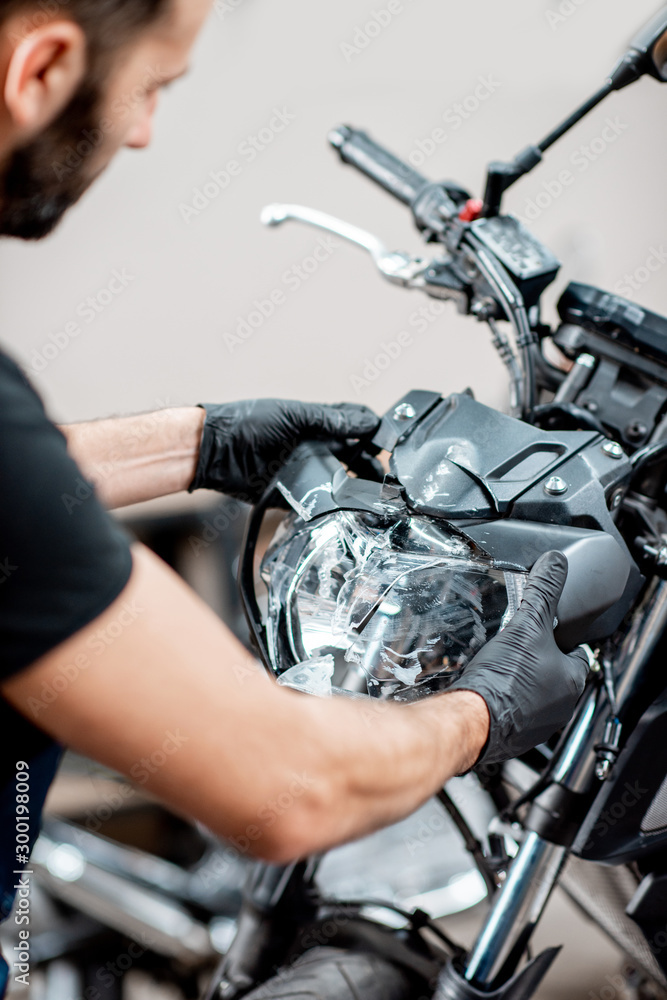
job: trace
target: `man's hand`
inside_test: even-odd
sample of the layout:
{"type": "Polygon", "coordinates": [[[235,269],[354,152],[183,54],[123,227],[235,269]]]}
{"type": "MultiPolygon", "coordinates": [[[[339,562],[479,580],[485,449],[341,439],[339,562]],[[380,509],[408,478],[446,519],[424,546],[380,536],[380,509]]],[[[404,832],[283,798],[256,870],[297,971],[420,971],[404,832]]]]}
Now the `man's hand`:
{"type": "Polygon", "coordinates": [[[358,404],[341,404],[333,406],[278,400],[255,400],[228,404],[204,406],[206,415],[197,470],[189,489],[214,489],[247,502],[258,502],[275,474],[301,441],[310,439],[344,441],[371,435],[379,425],[379,418],[368,408],[358,404]]]}
{"type": "Polygon", "coordinates": [[[472,690],[486,701],[490,719],[489,739],[477,763],[487,764],[514,758],[543,742],[569,721],[585,684],[589,665],[585,651],[579,649],[567,656],[560,651],[555,642],[553,628],[557,607],[567,576],[567,560],[561,552],[550,552],[540,558],[532,571],[520,608],[508,626],[488,643],[474,658],[450,691],[472,690]]]}

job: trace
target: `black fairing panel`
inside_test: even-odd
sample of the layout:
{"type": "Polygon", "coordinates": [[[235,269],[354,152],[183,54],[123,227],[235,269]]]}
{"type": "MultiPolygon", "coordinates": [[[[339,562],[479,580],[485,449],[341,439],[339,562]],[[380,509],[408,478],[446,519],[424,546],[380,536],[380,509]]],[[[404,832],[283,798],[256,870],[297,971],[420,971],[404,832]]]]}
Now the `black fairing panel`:
{"type": "Polygon", "coordinates": [[[618,628],[631,606],[643,582],[626,548],[611,535],[603,531],[504,519],[490,522],[467,524],[453,521],[453,526],[476,545],[479,550],[504,568],[530,569],[542,553],[552,549],[564,552],[568,561],[568,577],[557,609],[558,625],[555,633],[557,642],[562,649],[569,650],[582,643],[590,643],[609,636],[618,628]]]}
{"type": "Polygon", "coordinates": [[[542,553],[554,548],[566,554],[570,570],[558,610],[557,640],[563,649],[608,637],[619,627],[644,581],[609,513],[607,498],[628,475],[629,462],[604,453],[604,438],[593,431],[548,432],[484,406],[465,393],[444,399],[435,393],[414,390],[385,416],[374,443],[377,448],[392,449],[391,466],[393,475],[383,483],[351,478],[323,443],[309,442],[297,448],[275,481],[276,492],[307,522],[339,510],[352,510],[394,520],[414,512],[438,519],[469,541],[479,555],[506,569],[527,573],[542,553]],[[544,489],[550,477],[557,474],[568,486],[563,496],[552,496],[544,489]]]}
{"type": "Polygon", "coordinates": [[[599,438],[596,433],[579,431],[561,432],[544,431],[485,406],[467,395],[455,395],[440,402],[395,448],[392,458],[392,472],[400,482],[413,509],[435,517],[456,518],[487,518],[506,514],[521,495],[553,473],[570,458],[599,438]]]}
{"type": "MultiPolygon", "coordinates": [[[[573,853],[586,860],[619,864],[664,852],[667,847],[667,692],[666,690],[643,715],[620,755],[613,772],[613,779],[602,785],[573,846],[573,853]]],[[[654,658],[653,669],[664,673],[667,681],[667,650],[662,643],[654,658]]]]}

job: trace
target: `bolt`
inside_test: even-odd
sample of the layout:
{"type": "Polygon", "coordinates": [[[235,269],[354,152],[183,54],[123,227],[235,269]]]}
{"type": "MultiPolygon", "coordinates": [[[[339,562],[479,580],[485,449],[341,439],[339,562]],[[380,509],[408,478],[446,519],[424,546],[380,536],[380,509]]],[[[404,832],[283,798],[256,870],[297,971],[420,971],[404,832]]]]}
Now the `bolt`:
{"type": "Polygon", "coordinates": [[[394,411],[394,419],[401,421],[413,420],[416,416],[416,411],[412,405],[404,403],[397,406],[394,411]]]}
{"type": "Polygon", "coordinates": [[[610,500],[610,509],[613,510],[617,509],[620,505],[622,501],[623,497],[623,491],[620,489],[614,492],[610,500]]]}
{"type": "Polygon", "coordinates": [[[544,488],[546,493],[553,496],[560,496],[566,493],[568,489],[568,485],[561,477],[553,476],[547,482],[544,488]]]}
{"type": "Polygon", "coordinates": [[[625,433],[627,438],[633,441],[638,441],[644,438],[648,433],[648,427],[644,424],[638,421],[635,421],[626,428],[625,433]]]}
{"type": "Polygon", "coordinates": [[[496,305],[494,301],[488,298],[484,298],[482,299],[477,299],[473,304],[471,308],[471,313],[481,320],[485,320],[494,316],[496,305]]]}
{"type": "Polygon", "coordinates": [[[597,762],[595,770],[596,776],[600,782],[605,782],[611,773],[611,761],[606,758],[597,762]]]}
{"type": "Polygon", "coordinates": [[[585,409],[592,413],[597,413],[599,409],[599,404],[594,400],[587,400],[582,404],[585,409]]]}
{"type": "Polygon", "coordinates": [[[602,445],[603,452],[609,457],[617,460],[622,458],[624,455],[621,445],[613,441],[609,441],[602,445]]]}

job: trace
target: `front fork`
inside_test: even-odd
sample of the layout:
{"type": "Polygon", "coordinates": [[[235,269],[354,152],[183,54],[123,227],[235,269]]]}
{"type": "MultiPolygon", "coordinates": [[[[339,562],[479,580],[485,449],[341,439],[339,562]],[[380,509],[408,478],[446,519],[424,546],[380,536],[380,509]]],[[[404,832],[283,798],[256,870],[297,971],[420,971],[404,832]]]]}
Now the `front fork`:
{"type": "MultiPolygon", "coordinates": [[[[442,973],[435,1000],[469,1000],[481,996],[518,1000],[531,997],[557,952],[546,953],[517,975],[516,970],[560,874],[575,836],[600,784],[596,771],[598,757],[595,749],[603,732],[608,706],[598,687],[591,687],[581,701],[576,714],[560,743],[550,767],[551,783],[536,799],[524,825],[526,834],[502,888],[497,895],[482,929],[462,971],[457,971],[450,965],[442,973]]],[[[654,581],[649,588],[645,598],[615,656],[615,675],[618,680],[617,711],[621,719],[645,684],[646,671],[667,626],[667,583],[654,581]]]]}
{"type": "MultiPolygon", "coordinates": [[[[597,749],[608,715],[608,705],[598,686],[591,686],[580,702],[576,714],[560,742],[550,766],[550,785],[536,798],[524,826],[526,834],[501,890],[497,894],[482,929],[462,971],[449,962],[440,977],[434,1000],[530,1000],[557,953],[557,947],[542,954],[518,973],[519,964],[565,863],[569,849],[599,786],[597,749]]],[[[233,1000],[273,974],[277,966],[283,965],[290,942],[314,913],[311,890],[319,859],[284,867],[257,865],[250,877],[236,937],[203,1000],[233,1000]]],[[[644,686],[646,671],[667,626],[667,582],[653,582],[615,656],[618,715],[622,718],[644,686]]]]}

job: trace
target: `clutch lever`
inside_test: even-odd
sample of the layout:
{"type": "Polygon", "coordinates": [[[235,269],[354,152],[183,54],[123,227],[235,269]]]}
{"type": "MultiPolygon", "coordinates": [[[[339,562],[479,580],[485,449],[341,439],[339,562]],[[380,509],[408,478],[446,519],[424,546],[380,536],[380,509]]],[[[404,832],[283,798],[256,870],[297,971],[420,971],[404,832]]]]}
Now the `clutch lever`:
{"type": "Polygon", "coordinates": [[[380,274],[391,283],[407,288],[422,290],[435,298],[458,298],[461,311],[467,311],[469,304],[469,294],[462,283],[450,269],[448,260],[441,258],[430,259],[411,255],[402,251],[390,251],[378,237],[349,223],[317,210],[298,205],[282,204],[270,204],[261,211],[261,222],[268,226],[278,226],[287,221],[297,221],[330,232],[366,250],[371,256],[380,274]]]}

